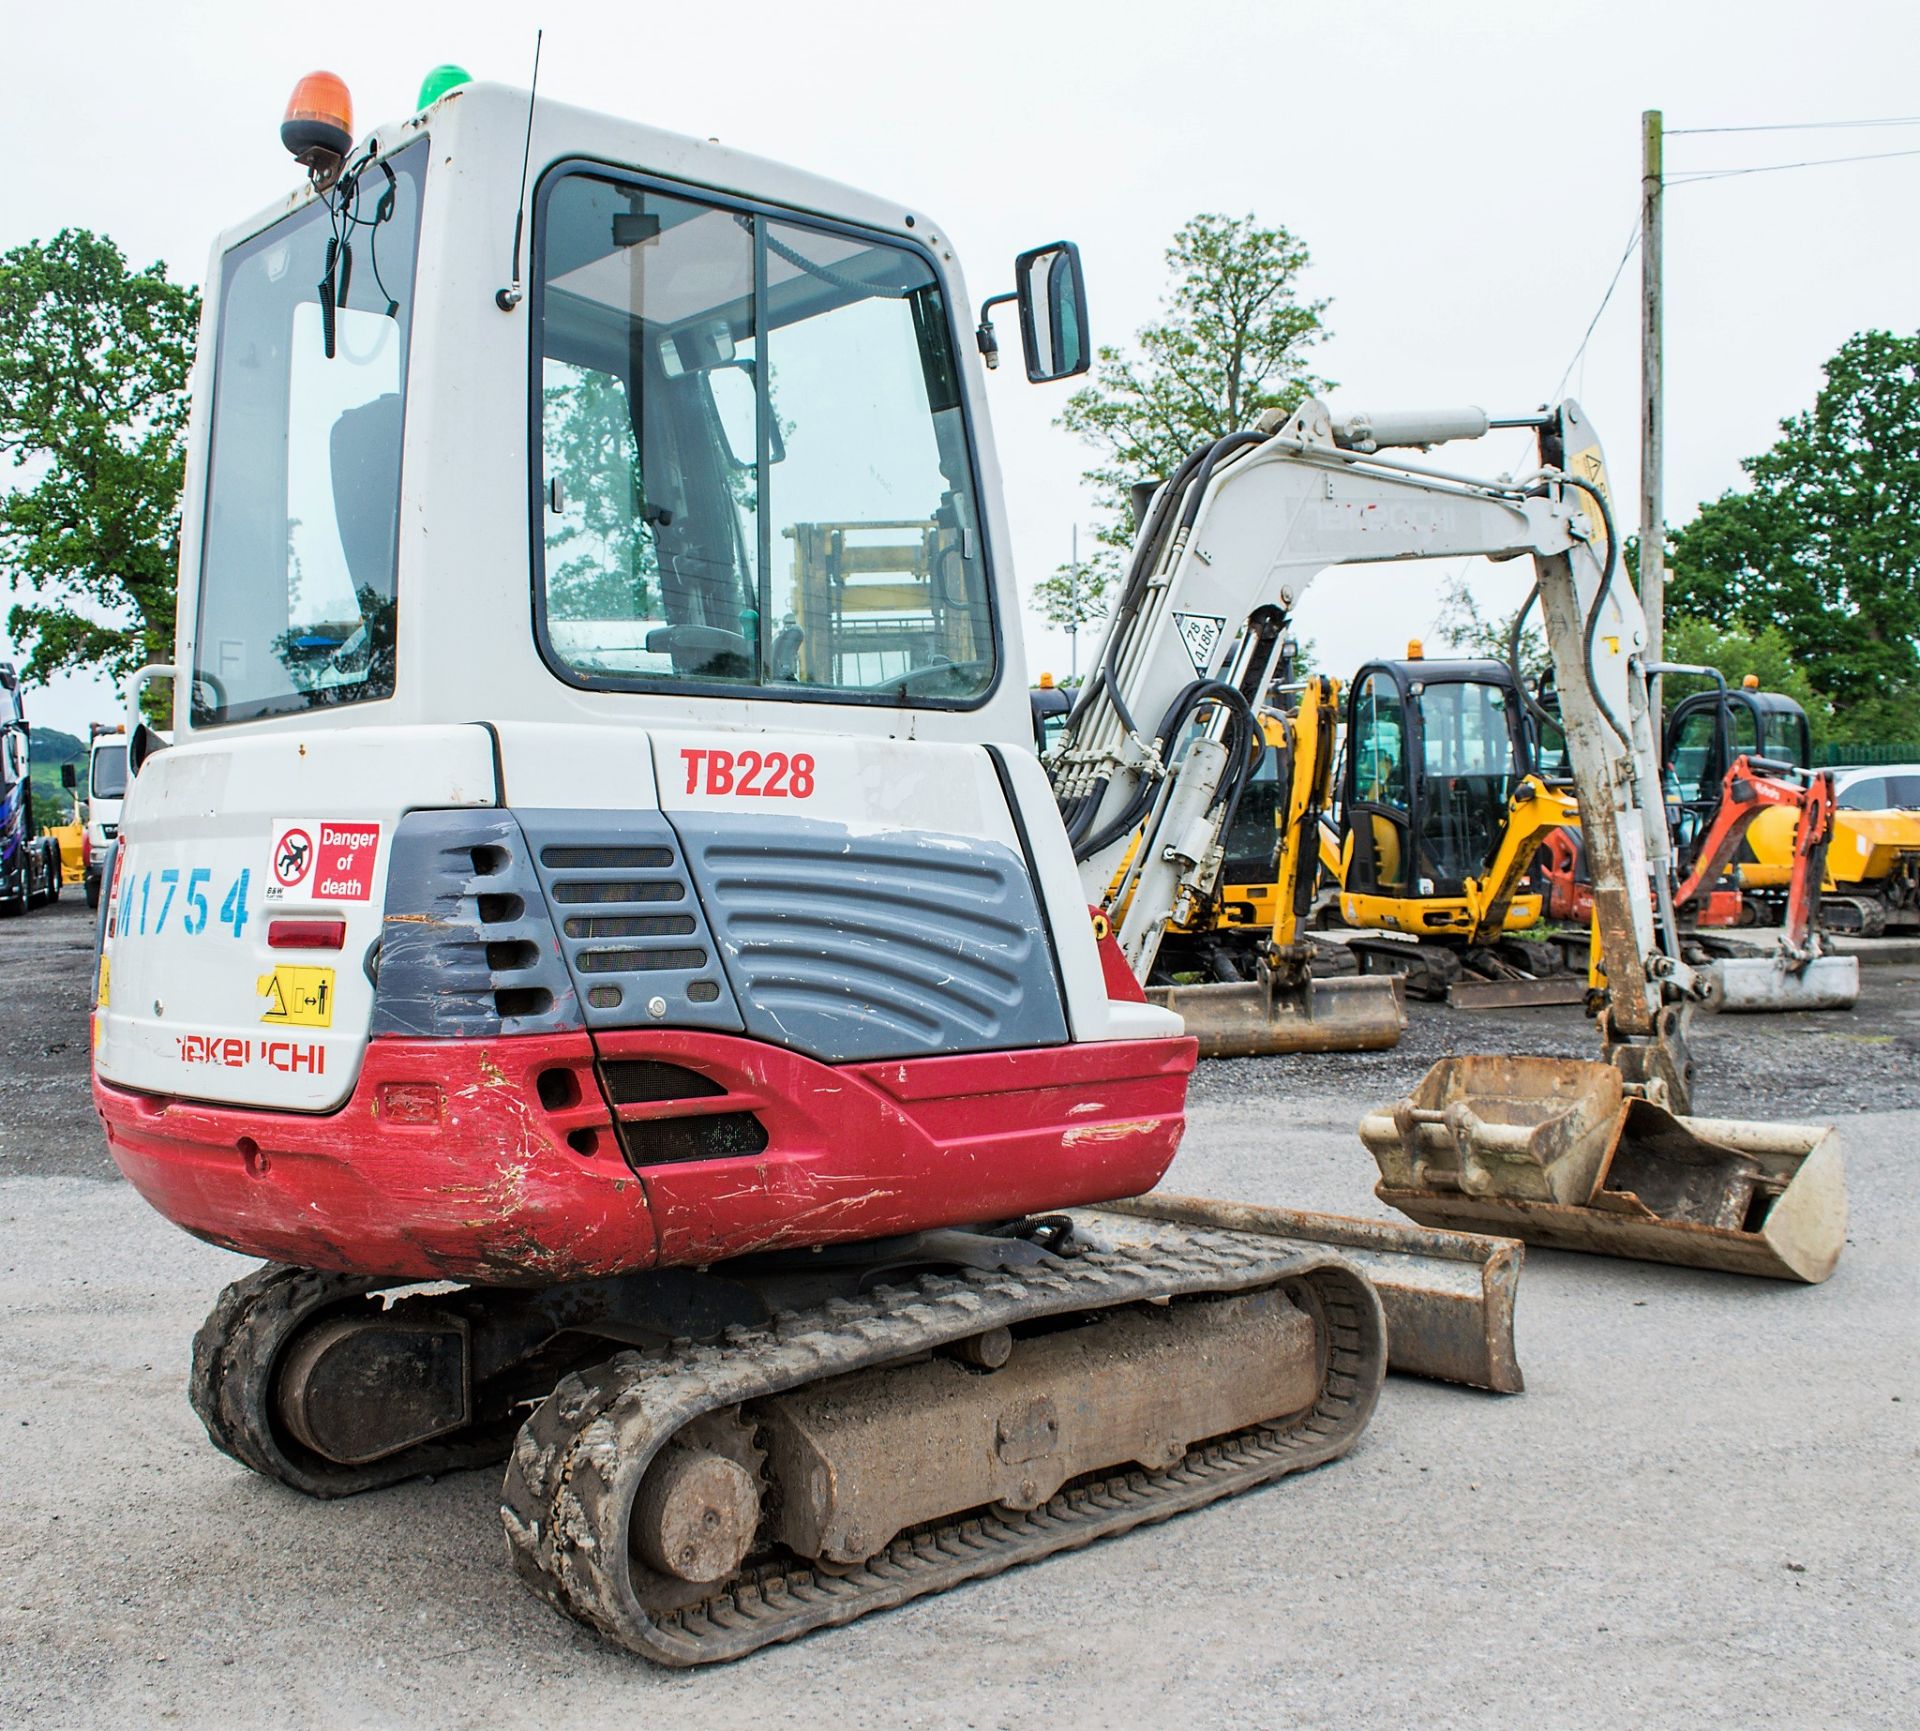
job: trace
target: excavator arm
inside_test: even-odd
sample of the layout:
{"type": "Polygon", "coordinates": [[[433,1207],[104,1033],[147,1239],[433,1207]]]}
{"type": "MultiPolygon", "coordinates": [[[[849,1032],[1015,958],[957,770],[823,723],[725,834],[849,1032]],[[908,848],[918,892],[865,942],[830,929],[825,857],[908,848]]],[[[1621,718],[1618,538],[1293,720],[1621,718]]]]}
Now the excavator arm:
{"type": "Polygon", "coordinates": [[[1288,718],[1290,747],[1285,808],[1281,816],[1275,875],[1275,917],[1271,935],[1272,948],[1282,956],[1296,949],[1303,920],[1310,911],[1318,868],[1320,823],[1331,799],[1339,709],[1339,683],[1319,675],[1307,679],[1292,717],[1288,718]]]}
{"type": "MultiPolygon", "coordinates": [[[[1675,1005],[1704,989],[1681,959],[1671,916],[1671,855],[1642,665],[1646,621],[1620,566],[1599,441],[1574,403],[1523,420],[1492,422],[1479,410],[1345,418],[1315,400],[1196,452],[1154,496],[1096,665],[1075,708],[1055,769],[1056,791],[1090,899],[1118,911],[1120,945],[1137,977],[1145,979],[1167,921],[1183,894],[1207,894],[1238,789],[1258,759],[1253,706],[1271,676],[1287,619],[1317,576],[1330,566],[1466,556],[1532,557],[1556,675],[1613,1001],[1610,1040],[1678,1044],[1675,1005]],[[1485,478],[1398,456],[1396,449],[1482,435],[1492,426],[1531,426],[1538,440],[1540,466],[1518,477],[1485,478]]],[[[1681,1079],[1684,1060],[1655,1065],[1681,1079]]]]}
{"type": "Polygon", "coordinates": [[[1466,942],[1483,946],[1497,942],[1503,933],[1508,910],[1542,843],[1554,832],[1579,818],[1574,798],[1549,787],[1536,776],[1523,777],[1508,802],[1507,820],[1498,845],[1484,875],[1466,881],[1465,893],[1472,924],[1466,942]]]}

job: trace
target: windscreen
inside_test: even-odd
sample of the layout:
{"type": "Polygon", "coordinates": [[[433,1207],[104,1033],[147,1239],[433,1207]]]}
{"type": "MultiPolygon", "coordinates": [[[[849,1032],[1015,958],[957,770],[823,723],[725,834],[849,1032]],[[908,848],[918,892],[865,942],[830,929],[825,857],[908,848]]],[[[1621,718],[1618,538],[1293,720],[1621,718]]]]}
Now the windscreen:
{"type": "Polygon", "coordinates": [[[1421,755],[1422,775],[1419,847],[1422,873],[1440,884],[1459,885],[1484,871],[1504,831],[1507,803],[1516,785],[1517,769],[1510,693],[1497,685],[1476,681],[1427,684],[1421,698],[1421,755]]]}
{"type": "Polygon", "coordinates": [[[97,747],[92,756],[89,777],[89,794],[91,798],[110,799],[121,799],[125,796],[127,781],[127,748],[123,743],[97,747]]]}
{"type": "Polygon", "coordinates": [[[967,436],[947,311],[935,272],[919,252],[862,234],[818,228],[598,174],[563,174],[544,191],[539,228],[539,439],[535,542],[540,620],[549,662],[577,684],[709,686],[909,704],[977,702],[995,677],[995,644],[967,436]]]}
{"type": "Polygon", "coordinates": [[[388,161],[372,163],[311,204],[233,249],[223,260],[198,616],[195,630],[193,720],[197,727],[393,695],[401,432],[413,298],[412,290],[426,144],[422,139],[388,161]]]}

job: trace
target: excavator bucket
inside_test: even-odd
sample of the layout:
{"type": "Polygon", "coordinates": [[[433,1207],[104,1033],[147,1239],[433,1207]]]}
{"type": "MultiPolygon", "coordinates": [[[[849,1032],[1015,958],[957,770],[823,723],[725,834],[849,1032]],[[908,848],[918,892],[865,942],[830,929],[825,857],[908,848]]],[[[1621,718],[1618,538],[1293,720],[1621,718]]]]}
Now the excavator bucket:
{"type": "Polygon", "coordinates": [[[1710,965],[1706,972],[1713,983],[1710,1003],[1723,1013],[1749,1013],[1851,1009],[1857,1002],[1860,994],[1859,959],[1854,956],[1827,955],[1814,958],[1796,970],[1787,968],[1778,957],[1748,957],[1723,959],[1710,965]]]}
{"type": "Polygon", "coordinates": [[[1316,979],[1294,988],[1257,981],[1147,988],[1147,999],[1182,1015],[1188,1033],[1198,1039],[1201,1058],[1260,1056],[1279,1054],[1385,1050],[1396,1045],[1407,1022],[1395,980],[1382,975],[1316,979]]]}
{"type": "Polygon", "coordinates": [[[1831,1275],[1845,1240],[1846,1201],[1839,1135],[1832,1126],[1779,1125],[1675,1115],[1629,1089],[1618,1069],[1605,1062],[1534,1057],[1476,1056],[1441,1060],[1399,1106],[1367,1115],[1359,1133],[1380,1168],[1379,1198],[1425,1225],[1509,1235],[1537,1245],[1817,1283],[1831,1275]]]}

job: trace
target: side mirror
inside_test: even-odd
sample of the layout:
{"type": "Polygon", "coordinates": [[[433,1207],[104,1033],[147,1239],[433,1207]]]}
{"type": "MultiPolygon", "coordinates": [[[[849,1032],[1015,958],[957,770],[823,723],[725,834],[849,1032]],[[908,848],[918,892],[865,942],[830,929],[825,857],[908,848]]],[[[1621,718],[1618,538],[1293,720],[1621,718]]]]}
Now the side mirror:
{"type": "Polygon", "coordinates": [[[169,742],[156,731],[142,722],[135,729],[129,740],[127,760],[129,781],[136,776],[146,761],[158,752],[167,748],[169,742]]]}
{"type": "Polygon", "coordinates": [[[1016,286],[1026,371],[1031,383],[1053,382],[1087,372],[1092,358],[1082,268],[1077,245],[1063,241],[1026,251],[1016,258],[1016,286]]]}
{"type": "Polygon", "coordinates": [[[70,761],[60,765],[60,780],[62,788],[70,792],[77,790],[77,777],[75,764],[70,761]]]}

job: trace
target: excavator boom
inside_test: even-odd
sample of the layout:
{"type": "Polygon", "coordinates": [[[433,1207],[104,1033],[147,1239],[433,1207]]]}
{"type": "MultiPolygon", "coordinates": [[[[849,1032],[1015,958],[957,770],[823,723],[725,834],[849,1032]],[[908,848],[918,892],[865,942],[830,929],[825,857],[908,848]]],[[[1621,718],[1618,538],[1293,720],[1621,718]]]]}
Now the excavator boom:
{"type": "MultiPolygon", "coordinates": [[[[1527,476],[1489,481],[1387,452],[1487,431],[1481,413],[1335,418],[1312,401],[1196,454],[1156,496],[1093,674],[1073,714],[1055,785],[1091,900],[1117,882],[1121,949],[1136,968],[1148,964],[1178,897],[1206,891],[1219,832],[1247,762],[1251,695],[1264,688],[1285,616],[1328,565],[1434,557],[1531,557],[1552,661],[1593,901],[1593,935],[1607,980],[1600,1060],[1446,1059],[1397,1111],[1368,1120],[1384,1198],[1428,1225],[1479,1226],[1548,1242],[1817,1280],[1832,1270],[1845,1224],[1838,1158],[1827,1130],[1692,1121],[1688,1013],[1712,986],[1683,959],[1674,901],[1674,861],[1648,693],[1645,616],[1623,575],[1600,444],[1574,403],[1523,421],[1537,433],[1540,466],[1527,476]],[[1792,1225],[1794,1254],[1734,1253],[1792,1225]],[[1206,737],[1170,763],[1168,746],[1200,714],[1206,737]]],[[[1501,903],[1504,871],[1488,887],[1489,911],[1501,903]]]]}

